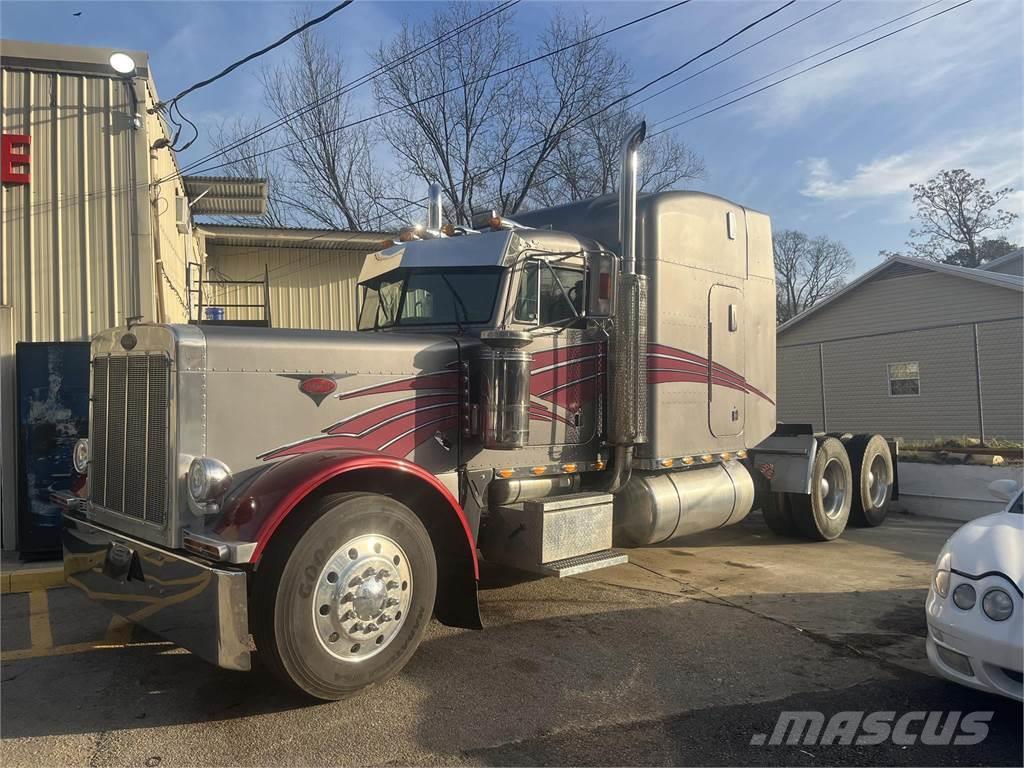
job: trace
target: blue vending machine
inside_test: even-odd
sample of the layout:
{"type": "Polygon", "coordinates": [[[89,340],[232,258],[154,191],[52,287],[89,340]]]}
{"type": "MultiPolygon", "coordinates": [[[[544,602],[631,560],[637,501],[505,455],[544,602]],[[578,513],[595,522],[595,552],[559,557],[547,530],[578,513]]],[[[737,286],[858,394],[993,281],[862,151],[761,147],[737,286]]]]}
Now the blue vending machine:
{"type": "Polygon", "coordinates": [[[18,549],[25,556],[46,556],[60,552],[61,509],[50,501],[51,491],[81,488],[85,481],[72,470],[72,450],[77,439],[87,436],[89,411],[89,342],[24,342],[16,345],[16,387],[18,426],[18,549]]]}

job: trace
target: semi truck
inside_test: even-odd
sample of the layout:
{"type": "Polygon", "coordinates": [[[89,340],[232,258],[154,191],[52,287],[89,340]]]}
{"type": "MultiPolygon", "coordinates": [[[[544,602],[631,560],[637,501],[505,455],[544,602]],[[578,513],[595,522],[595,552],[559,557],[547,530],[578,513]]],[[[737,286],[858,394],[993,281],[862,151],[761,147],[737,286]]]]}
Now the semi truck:
{"type": "Polygon", "coordinates": [[[686,191],[637,194],[638,151],[646,131],[642,122],[624,138],[618,194],[528,213],[515,222],[488,211],[467,225],[444,224],[439,187],[431,187],[426,221],[365,258],[359,278],[358,330],[348,332],[246,327],[219,322],[172,325],[139,322],[102,332],[92,340],[90,435],[75,446],[74,467],[85,479],[79,495],[62,494],[65,579],[95,601],[223,668],[249,670],[255,656],[285,684],[316,699],[338,700],[399,671],[413,654],[431,618],[456,627],[482,629],[477,593],[481,562],[558,578],[628,562],[628,547],[651,545],[740,522],[756,507],[779,534],[823,541],[837,538],[849,522],[880,525],[897,485],[895,446],[878,435],[821,435],[806,425],[776,423],[775,283],[769,216],[708,194],[686,191]]]}

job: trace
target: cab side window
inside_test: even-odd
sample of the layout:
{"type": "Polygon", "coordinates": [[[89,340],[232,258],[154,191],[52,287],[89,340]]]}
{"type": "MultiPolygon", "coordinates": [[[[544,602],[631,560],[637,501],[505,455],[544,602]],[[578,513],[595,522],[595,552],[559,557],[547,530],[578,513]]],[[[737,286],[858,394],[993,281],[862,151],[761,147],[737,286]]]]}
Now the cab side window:
{"type": "Polygon", "coordinates": [[[531,260],[525,265],[516,302],[516,320],[544,325],[555,324],[575,319],[583,310],[584,272],[579,269],[553,265],[549,266],[531,260]]]}

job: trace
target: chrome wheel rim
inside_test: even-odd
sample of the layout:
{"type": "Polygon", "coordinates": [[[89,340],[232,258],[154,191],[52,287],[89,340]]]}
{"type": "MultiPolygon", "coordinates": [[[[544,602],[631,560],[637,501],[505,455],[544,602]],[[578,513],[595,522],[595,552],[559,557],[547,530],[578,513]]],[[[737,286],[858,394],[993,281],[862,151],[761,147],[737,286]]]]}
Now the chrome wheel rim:
{"type": "Polygon", "coordinates": [[[842,463],[837,459],[832,458],[826,464],[819,485],[823,510],[828,518],[834,519],[839,516],[842,510],[847,493],[847,483],[842,463]]]}
{"type": "Polygon", "coordinates": [[[397,635],[407,618],[412,599],[413,581],[407,558],[403,550],[394,540],[382,535],[368,534],[351,539],[335,551],[327,560],[319,575],[312,605],[312,620],[321,645],[333,656],[347,662],[362,662],[383,651],[397,635]]]}
{"type": "Polygon", "coordinates": [[[868,476],[868,482],[869,496],[873,508],[880,508],[884,504],[889,486],[888,470],[884,458],[880,455],[876,455],[873,459],[870,466],[868,476]]]}

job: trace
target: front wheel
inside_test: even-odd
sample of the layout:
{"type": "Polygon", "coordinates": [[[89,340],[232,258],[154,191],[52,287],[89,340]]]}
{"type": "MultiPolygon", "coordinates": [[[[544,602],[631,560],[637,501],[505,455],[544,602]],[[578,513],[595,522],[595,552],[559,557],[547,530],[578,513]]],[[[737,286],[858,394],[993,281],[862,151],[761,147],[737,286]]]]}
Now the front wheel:
{"type": "Polygon", "coordinates": [[[253,591],[253,632],[258,652],[277,677],[307,695],[324,700],[339,700],[398,672],[414,654],[432,614],[437,582],[435,557],[430,538],[421,521],[405,505],[377,493],[330,494],[291,514],[300,516],[272,542],[257,571],[253,591]]]}

